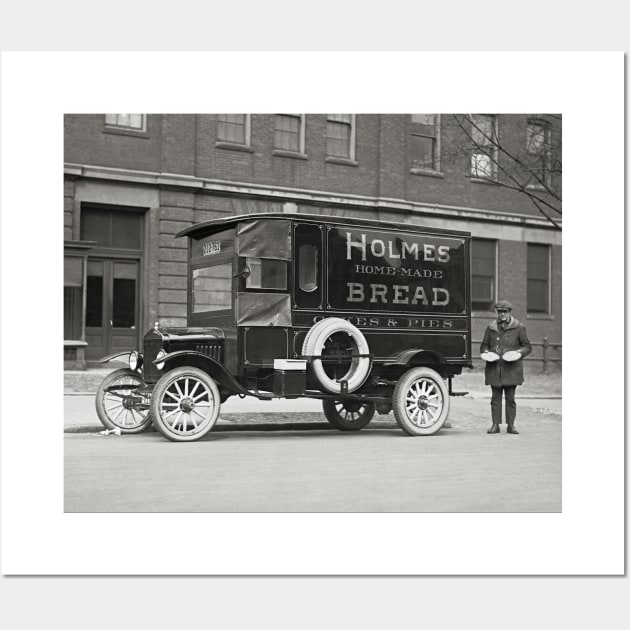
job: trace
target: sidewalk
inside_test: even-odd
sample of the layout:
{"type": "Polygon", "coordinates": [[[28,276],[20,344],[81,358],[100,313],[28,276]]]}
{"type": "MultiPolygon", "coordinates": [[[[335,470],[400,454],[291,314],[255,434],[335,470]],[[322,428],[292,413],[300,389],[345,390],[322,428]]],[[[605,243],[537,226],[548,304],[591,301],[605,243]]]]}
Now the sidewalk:
{"type": "MultiPolygon", "coordinates": [[[[253,397],[241,398],[234,396],[222,405],[220,417],[215,430],[277,430],[281,424],[284,430],[326,429],[330,428],[322,414],[321,401],[307,398],[260,401],[253,397]]],[[[96,391],[100,383],[110,370],[106,369],[97,369],[81,372],[65,372],[64,377],[64,433],[98,432],[105,429],[97,418],[94,404],[96,391]]],[[[561,407],[562,389],[562,375],[558,370],[546,375],[526,368],[526,383],[517,389],[517,400],[545,400],[554,407],[561,407]]],[[[454,398],[453,401],[490,399],[490,388],[484,385],[483,369],[464,370],[463,374],[453,379],[453,392],[468,392],[467,396],[454,398]]],[[[370,428],[389,428],[396,425],[392,414],[383,416],[376,414],[370,428]]]]}
{"type": "MultiPolygon", "coordinates": [[[[562,399],[562,370],[556,367],[552,368],[547,374],[543,374],[541,364],[526,362],[524,369],[525,383],[517,388],[517,398],[552,399],[562,399]]],[[[468,391],[471,398],[491,398],[491,388],[485,385],[484,370],[483,366],[476,364],[473,370],[464,369],[461,375],[453,378],[453,391],[468,391]]]]}

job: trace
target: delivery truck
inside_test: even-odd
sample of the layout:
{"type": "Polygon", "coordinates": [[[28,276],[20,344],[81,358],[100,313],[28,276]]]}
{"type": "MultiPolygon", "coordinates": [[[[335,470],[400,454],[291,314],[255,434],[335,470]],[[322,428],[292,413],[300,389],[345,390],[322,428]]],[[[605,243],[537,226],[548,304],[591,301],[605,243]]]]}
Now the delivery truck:
{"type": "Polygon", "coordinates": [[[432,435],[442,428],[448,417],[454,378],[471,365],[470,233],[366,219],[294,213],[264,213],[220,218],[190,226],[175,235],[188,240],[187,291],[187,326],[164,326],[158,321],[146,334],[140,349],[103,358],[103,362],[124,360],[128,367],[115,370],[105,378],[96,396],[97,413],[105,427],[135,434],[154,424],[163,436],[172,441],[195,441],[207,434],[217,422],[221,405],[232,396],[248,396],[263,400],[275,398],[320,398],[324,415],[333,427],[343,431],[356,431],[366,427],[375,414],[392,412],[399,426],[410,436],[432,435]]]}

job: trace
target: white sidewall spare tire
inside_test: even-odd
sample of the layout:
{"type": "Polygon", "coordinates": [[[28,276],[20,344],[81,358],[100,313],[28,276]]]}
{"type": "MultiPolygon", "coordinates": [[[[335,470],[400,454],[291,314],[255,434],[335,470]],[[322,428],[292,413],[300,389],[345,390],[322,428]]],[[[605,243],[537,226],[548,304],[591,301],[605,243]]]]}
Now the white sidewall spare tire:
{"type": "MultiPolygon", "coordinates": [[[[337,333],[346,333],[353,340],[358,355],[369,355],[369,347],[364,335],[356,326],[341,318],[330,317],[319,321],[309,330],[303,344],[302,355],[306,357],[321,356],[325,344],[330,337],[337,333]]],[[[371,366],[371,359],[367,356],[353,357],[351,366],[347,373],[340,379],[332,379],[326,372],[320,359],[312,359],[312,365],[313,371],[319,383],[324,390],[333,393],[341,393],[341,380],[347,381],[348,393],[358,390],[363,384],[369,375],[371,366]]]]}

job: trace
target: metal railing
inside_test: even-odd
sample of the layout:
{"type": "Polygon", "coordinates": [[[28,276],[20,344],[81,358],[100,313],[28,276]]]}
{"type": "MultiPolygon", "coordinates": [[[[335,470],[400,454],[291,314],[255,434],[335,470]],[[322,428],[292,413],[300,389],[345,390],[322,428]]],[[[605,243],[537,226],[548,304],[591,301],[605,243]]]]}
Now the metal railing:
{"type": "MultiPolygon", "coordinates": [[[[549,341],[548,337],[544,337],[542,342],[534,342],[530,340],[530,342],[533,348],[542,347],[542,356],[533,356],[534,352],[525,358],[524,361],[542,361],[543,365],[543,373],[547,373],[548,369],[550,363],[562,363],[562,356],[550,356],[550,353],[559,351],[561,353],[562,343],[552,342],[549,341]]],[[[479,346],[482,340],[473,340],[472,342],[473,346],[479,346]]]]}

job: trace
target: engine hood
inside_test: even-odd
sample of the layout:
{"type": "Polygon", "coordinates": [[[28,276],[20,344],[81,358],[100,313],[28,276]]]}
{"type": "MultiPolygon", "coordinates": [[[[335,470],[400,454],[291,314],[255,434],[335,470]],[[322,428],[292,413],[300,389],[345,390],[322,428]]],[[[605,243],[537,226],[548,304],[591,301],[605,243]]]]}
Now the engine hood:
{"type": "Polygon", "coordinates": [[[187,341],[208,340],[225,340],[225,335],[223,330],[218,328],[200,327],[166,327],[164,328],[159,328],[159,332],[167,339],[172,341],[177,340],[187,341]]]}

